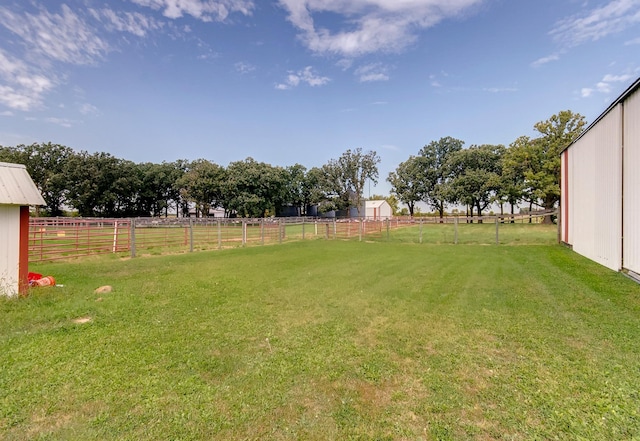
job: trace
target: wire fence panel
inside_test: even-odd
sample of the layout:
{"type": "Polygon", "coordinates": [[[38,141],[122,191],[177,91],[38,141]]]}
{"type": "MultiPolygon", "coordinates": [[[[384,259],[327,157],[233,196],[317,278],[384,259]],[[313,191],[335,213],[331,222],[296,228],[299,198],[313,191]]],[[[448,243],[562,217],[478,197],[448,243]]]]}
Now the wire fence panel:
{"type": "Polygon", "coordinates": [[[29,235],[29,260],[34,261],[49,261],[100,254],[126,252],[130,249],[130,220],[124,219],[80,219],[58,218],[38,218],[30,220],[29,235]]]}
{"type": "Polygon", "coordinates": [[[105,219],[58,218],[34,218],[30,220],[29,241],[29,259],[33,262],[49,261],[110,253],[131,256],[257,246],[304,240],[340,240],[381,241],[423,244],[498,244],[507,245],[530,244],[551,244],[557,242],[557,226],[541,222],[552,213],[537,213],[533,215],[469,217],[434,217],[379,219],[337,219],[279,218],[256,219],[169,218],[105,219]]]}

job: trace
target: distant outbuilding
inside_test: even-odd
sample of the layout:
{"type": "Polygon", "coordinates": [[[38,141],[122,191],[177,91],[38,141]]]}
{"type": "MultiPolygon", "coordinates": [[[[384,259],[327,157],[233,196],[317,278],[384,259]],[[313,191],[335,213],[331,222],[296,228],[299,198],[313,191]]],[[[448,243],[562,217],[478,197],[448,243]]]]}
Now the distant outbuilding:
{"type": "Polygon", "coordinates": [[[389,203],[385,200],[369,200],[363,202],[363,206],[361,208],[361,216],[368,220],[386,220],[391,219],[393,215],[393,211],[389,203]]]}
{"type": "Polygon", "coordinates": [[[14,296],[26,292],[28,285],[28,251],[29,229],[29,206],[36,205],[45,205],[45,201],[28,173],[24,165],[0,162],[0,295],[14,296]]]}
{"type": "Polygon", "coordinates": [[[632,275],[640,274],[640,77],[619,97],[571,144],[561,154],[561,198],[560,235],[561,241],[571,246],[573,250],[613,270],[626,272],[632,275]]]}

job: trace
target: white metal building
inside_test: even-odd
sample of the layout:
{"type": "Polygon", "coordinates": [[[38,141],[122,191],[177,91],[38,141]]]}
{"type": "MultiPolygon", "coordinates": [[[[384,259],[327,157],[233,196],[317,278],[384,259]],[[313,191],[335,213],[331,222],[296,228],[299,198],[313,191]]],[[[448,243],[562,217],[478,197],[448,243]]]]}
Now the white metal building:
{"type": "Polygon", "coordinates": [[[45,201],[27,172],[24,165],[5,163],[0,162],[0,295],[14,296],[26,290],[28,283],[28,259],[29,205],[45,205],[45,201]]]}
{"type": "Polygon", "coordinates": [[[618,271],[622,270],[640,274],[640,77],[617,99],[569,146],[561,154],[561,213],[560,236],[563,242],[572,246],[573,250],[611,269],[618,271]]]}
{"type": "Polygon", "coordinates": [[[361,210],[361,216],[369,220],[384,220],[391,219],[393,215],[393,211],[389,203],[385,200],[370,200],[368,201],[364,201],[361,210]]]}

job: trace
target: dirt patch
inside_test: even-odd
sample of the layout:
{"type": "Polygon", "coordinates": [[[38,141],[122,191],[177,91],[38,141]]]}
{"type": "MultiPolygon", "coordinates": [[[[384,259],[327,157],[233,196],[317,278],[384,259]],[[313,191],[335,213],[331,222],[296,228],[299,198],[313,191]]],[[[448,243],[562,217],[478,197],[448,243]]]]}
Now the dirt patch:
{"type": "Polygon", "coordinates": [[[80,317],[72,320],[73,323],[80,324],[84,324],[92,321],[91,317],[80,317]]]}
{"type": "Polygon", "coordinates": [[[94,290],[94,293],[97,294],[102,294],[111,293],[113,289],[112,286],[108,285],[104,285],[106,286],[102,286],[94,290]]]}

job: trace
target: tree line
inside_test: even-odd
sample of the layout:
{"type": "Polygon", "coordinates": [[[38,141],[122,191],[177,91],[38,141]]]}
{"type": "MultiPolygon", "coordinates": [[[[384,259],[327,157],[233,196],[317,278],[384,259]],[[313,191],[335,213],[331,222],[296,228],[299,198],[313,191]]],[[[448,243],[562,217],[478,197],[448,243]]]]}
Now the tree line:
{"type": "Polygon", "coordinates": [[[411,217],[418,202],[425,202],[442,217],[448,204],[460,204],[467,207],[468,214],[481,216],[483,211],[492,203],[498,203],[503,214],[504,204],[510,204],[512,214],[516,206],[522,203],[528,204],[530,211],[534,206],[553,211],[560,198],[560,152],[572,142],[582,131],[586,123],[583,116],[566,110],[534,125],[535,137],[521,136],[507,147],[503,145],[473,145],[465,149],[463,141],[450,137],[444,137],[437,141],[432,141],[399,165],[387,179],[399,201],[407,205],[411,217]]]}
{"type": "MultiPolygon", "coordinates": [[[[223,208],[227,217],[263,217],[273,215],[309,215],[309,207],[316,207],[318,213],[361,207],[365,185],[368,180],[377,183],[380,158],[375,151],[349,150],[320,167],[307,168],[299,164],[284,167],[272,165],[249,158],[231,163],[225,167],[206,159],[135,163],[106,153],[77,152],[66,146],[49,142],[11,147],[0,146],[0,161],[24,164],[47,203],[41,214],[60,217],[69,208],[86,217],[166,216],[170,213],[187,217],[194,209],[196,215],[207,216],[212,208],[223,208]]],[[[431,142],[396,167],[387,177],[394,198],[408,207],[409,214],[413,217],[417,203],[424,202],[442,217],[449,204],[467,205],[469,215],[480,215],[492,203],[514,207],[523,203],[553,210],[560,198],[560,151],[579,135],[586,124],[583,116],[566,110],[534,125],[535,137],[522,136],[509,145],[473,145],[465,149],[463,141],[448,136],[431,142]]]]}
{"type": "Polygon", "coordinates": [[[10,147],[0,146],[0,161],[24,164],[47,204],[41,210],[41,215],[62,216],[67,208],[75,210],[82,217],[130,217],[167,216],[170,212],[180,216],[189,216],[194,209],[196,215],[207,216],[213,208],[224,208],[227,217],[264,217],[283,213],[306,216],[308,207],[317,206],[319,211],[345,210],[352,206],[360,207],[365,183],[369,179],[377,183],[379,158],[375,151],[363,152],[361,148],[347,150],[338,159],[332,159],[322,166],[309,169],[299,164],[286,167],[275,166],[249,158],[230,163],[226,168],[206,159],[153,163],[149,162],[137,163],[104,153],[77,152],[66,146],[48,142],[10,147]]]}

